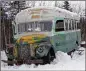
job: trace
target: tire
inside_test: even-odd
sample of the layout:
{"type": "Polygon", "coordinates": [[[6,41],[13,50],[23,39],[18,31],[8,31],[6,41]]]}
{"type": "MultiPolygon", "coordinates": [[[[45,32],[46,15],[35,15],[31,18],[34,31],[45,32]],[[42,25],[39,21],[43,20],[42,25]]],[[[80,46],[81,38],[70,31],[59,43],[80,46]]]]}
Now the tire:
{"type": "MultiPolygon", "coordinates": [[[[13,64],[12,63],[8,63],[8,66],[13,66],[13,64]]],[[[9,59],[8,57],[8,61],[13,61],[13,59],[9,59]]]]}
{"type": "Polygon", "coordinates": [[[50,64],[50,53],[48,53],[48,55],[43,57],[43,64],[50,64]]]}
{"type": "MultiPolygon", "coordinates": [[[[46,64],[51,64],[49,63],[53,61],[55,57],[54,53],[51,52],[51,48],[50,50],[47,55],[48,56],[44,56],[43,59],[43,63],[46,64]]],[[[52,49],[52,51],[53,51],[53,50],[52,49]]]]}

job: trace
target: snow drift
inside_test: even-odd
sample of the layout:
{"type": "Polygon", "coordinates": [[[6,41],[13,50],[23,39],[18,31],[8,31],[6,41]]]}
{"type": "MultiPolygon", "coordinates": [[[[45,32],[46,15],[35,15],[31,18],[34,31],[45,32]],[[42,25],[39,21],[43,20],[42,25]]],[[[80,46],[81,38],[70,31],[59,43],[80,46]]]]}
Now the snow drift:
{"type": "MultiPolygon", "coordinates": [[[[59,50],[56,54],[56,60],[55,58],[53,62],[50,63],[52,64],[40,65],[36,66],[35,64],[28,65],[24,64],[20,66],[15,66],[17,65],[11,66],[7,66],[7,64],[2,62],[1,63],[1,69],[2,71],[6,70],[10,71],[15,70],[17,71],[22,70],[85,70],[85,50],[84,48],[79,48],[83,50],[84,50],[83,54],[82,55],[78,55],[78,52],[76,51],[74,52],[73,57],[72,59],[69,55],[66,55],[68,54],[60,51],[59,50]]],[[[6,55],[4,51],[1,51],[1,60],[7,60],[7,59],[6,55]]]]}

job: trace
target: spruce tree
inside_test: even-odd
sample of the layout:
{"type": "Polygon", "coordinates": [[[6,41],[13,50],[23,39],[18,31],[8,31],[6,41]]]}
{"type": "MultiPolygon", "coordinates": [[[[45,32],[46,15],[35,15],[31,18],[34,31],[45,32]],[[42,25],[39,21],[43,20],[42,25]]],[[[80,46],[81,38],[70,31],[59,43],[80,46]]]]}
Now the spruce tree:
{"type": "Polygon", "coordinates": [[[72,11],[70,7],[70,5],[68,1],[64,1],[64,3],[63,8],[67,10],[72,11]]]}

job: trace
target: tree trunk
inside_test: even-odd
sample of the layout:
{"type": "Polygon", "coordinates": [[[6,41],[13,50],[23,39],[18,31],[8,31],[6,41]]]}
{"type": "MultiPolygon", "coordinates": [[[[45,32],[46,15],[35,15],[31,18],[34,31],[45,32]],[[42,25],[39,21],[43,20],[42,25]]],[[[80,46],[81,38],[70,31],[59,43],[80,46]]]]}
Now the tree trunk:
{"type": "MultiPolygon", "coordinates": [[[[1,22],[0,25],[0,47],[2,51],[2,49],[1,46],[2,48],[1,43],[1,22]]],[[[1,19],[0,18],[0,20],[1,20],[1,19]]]]}
{"type": "MultiPolygon", "coordinates": [[[[85,18],[85,38],[84,36],[85,39],[85,43],[86,41],[86,15],[85,18]]],[[[86,48],[86,45],[85,46],[86,48]]]]}

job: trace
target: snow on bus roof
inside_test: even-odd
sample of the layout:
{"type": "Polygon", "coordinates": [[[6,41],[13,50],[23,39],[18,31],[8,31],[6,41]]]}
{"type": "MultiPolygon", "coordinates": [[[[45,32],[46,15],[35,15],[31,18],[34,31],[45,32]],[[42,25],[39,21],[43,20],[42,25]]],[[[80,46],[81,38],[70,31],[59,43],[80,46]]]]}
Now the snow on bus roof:
{"type": "MultiPolygon", "coordinates": [[[[33,20],[32,17],[34,17],[35,18],[35,20],[40,20],[40,19],[43,19],[43,18],[40,18],[40,16],[42,17],[42,16],[44,16],[44,18],[48,19],[49,17],[54,17],[57,16],[57,17],[63,17],[63,18],[66,18],[67,17],[68,18],[79,20],[79,17],[78,14],[71,12],[64,9],[58,8],[58,7],[33,7],[33,8],[28,8],[24,10],[21,10],[21,12],[18,13],[16,16],[15,19],[16,22],[18,24],[18,23],[23,23],[24,22],[25,23],[25,22],[28,22],[32,20],[33,20]],[[38,15],[37,16],[33,16],[34,14],[32,16],[31,11],[38,11],[38,14],[40,14],[40,16],[38,15]],[[41,10],[47,10],[47,11],[45,11],[45,13],[44,14],[39,13],[41,12],[41,10]],[[48,13],[46,14],[46,13],[48,13]],[[60,14],[58,15],[58,14],[60,14]],[[40,12],[39,12],[40,11],[40,12]],[[47,15],[47,16],[46,16],[47,15]],[[60,16],[59,16],[60,15],[60,16]]],[[[32,13],[34,13],[32,12],[32,13]]],[[[37,12],[36,12],[37,13],[37,12]]]]}

